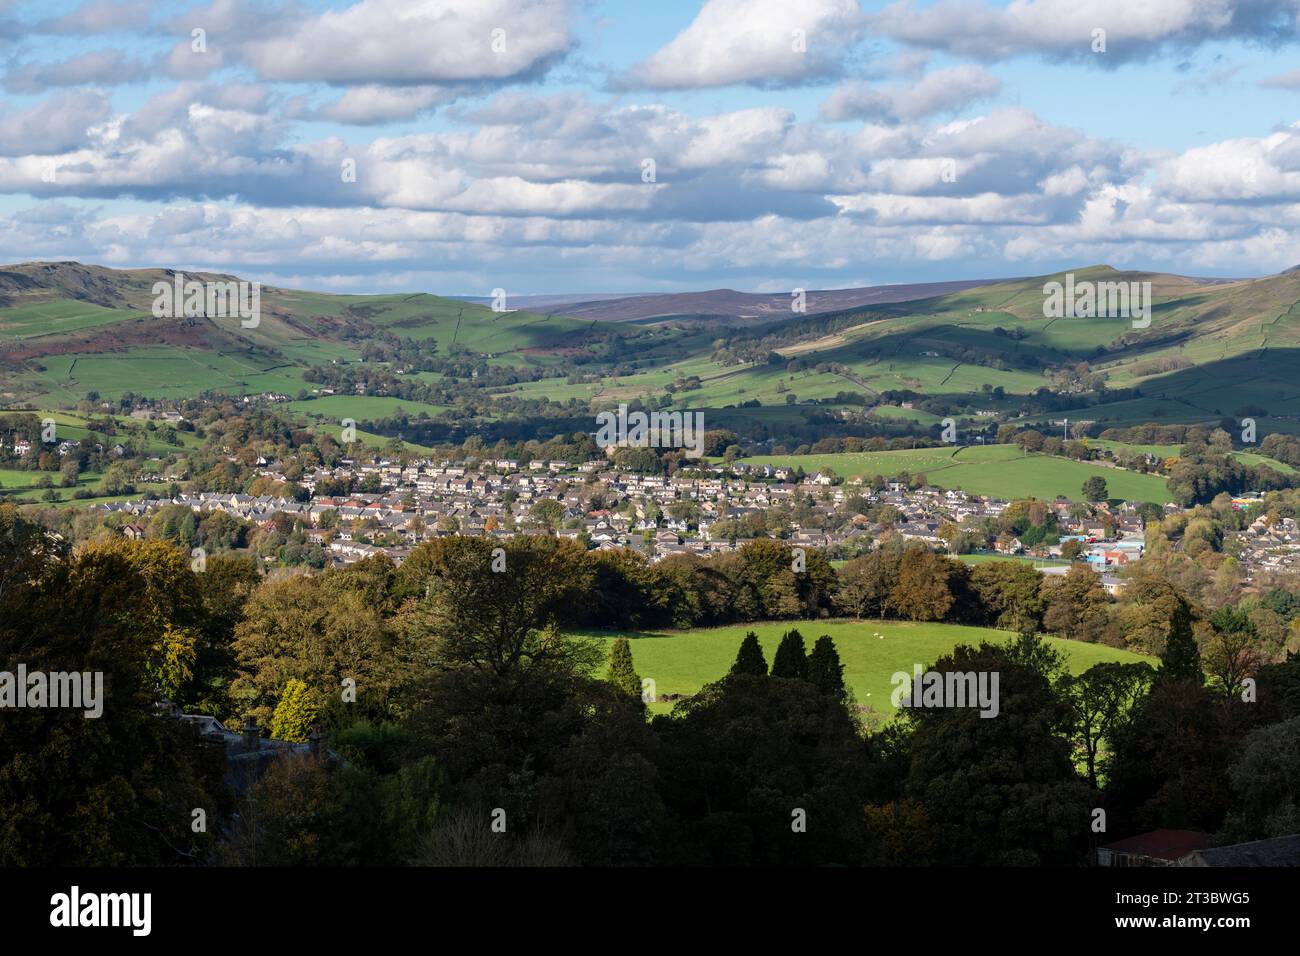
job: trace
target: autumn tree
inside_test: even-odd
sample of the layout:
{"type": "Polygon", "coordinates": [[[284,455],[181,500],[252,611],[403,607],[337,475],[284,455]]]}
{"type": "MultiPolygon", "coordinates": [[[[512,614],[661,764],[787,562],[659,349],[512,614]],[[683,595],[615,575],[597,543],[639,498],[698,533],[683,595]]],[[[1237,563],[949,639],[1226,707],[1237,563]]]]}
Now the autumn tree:
{"type": "Polygon", "coordinates": [[[1085,565],[1071,568],[1065,575],[1055,579],[1044,578],[1041,586],[1044,598],[1043,624],[1045,631],[1069,639],[1090,642],[1098,642],[1105,632],[1109,618],[1110,599],[1097,574],[1085,565]]]}
{"type": "Polygon", "coordinates": [[[1043,576],[1030,564],[1019,561],[992,561],[976,567],[971,574],[971,584],[985,610],[992,625],[999,628],[1021,632],[1039,630],[1043,611],[1043,602],[1040,590],[1043,576]]]}
{"type": "Polygon", "coordinates": [[[859,618],[873,616],[883,619],[889,607],[890,594],[897,585],[900,559],[898,555],[882,550],[877,550],[849,561],[839,571],[840,586],[835,598],[836,607],[843,613],[859,618]]]}
{"type": "Polygon", "coordinates": [[[950,560],[921,547],[909,547],[900,561],[898,581],[890,593],[889,604],[905,618],[918,621],[941,621],[953,605],[954,599],[950,582],[950,560]]]}
{"type": "Polygon", "coordinates": [[[1254,676],[1262,662],[1255,625],[1248,613],[1229,605],[1216,610],[1210,617],[1213,633],[1205,649],[1204,663],[1206,672],[1225,693],[1231,695],[1239,694],[1246,678],[1254,676]]]}
{"type": "Polygon", "coordinates": [[[290,679],[282,691],[271,720],[271,734],[272,738],[298,743],[305,742],[317,715],[317,709],[310,690],[305,683],[297,679],[290,679]]]}

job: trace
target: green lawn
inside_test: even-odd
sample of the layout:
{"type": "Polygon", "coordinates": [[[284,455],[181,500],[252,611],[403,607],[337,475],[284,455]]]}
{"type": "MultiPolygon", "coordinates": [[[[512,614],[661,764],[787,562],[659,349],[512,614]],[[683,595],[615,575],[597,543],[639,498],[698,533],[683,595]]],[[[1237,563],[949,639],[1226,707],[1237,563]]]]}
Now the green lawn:
{"type": "Polygon", "coordinates": [[[1007,499],[1033,497],[1046,500],[1061,496],[1080,501],[1082,483],[1096,474],[1106,479],[1109,496],[1134,501],[1165,502],[1171,500],[1164,478],[1094,464],[1038,454],[1030,454],[1013,445],[953,446],[896,451],[793,456],[758,456],[740,461],[754,465],[801,466],[809,474],[829,466],[838,476],[871,478],[877,474],[889,478],[906,472],[914,476],[923,472],[932,486],[948,489],[962,489],[971,493],[1007,499]]]}
{"type": "MultiPolygon", "coordinates": [[[[827,633],[834,640],[845,669],[845,678],[860,705],[867,705],[883,713],[891,713],[891,676],[896,672],[911,673],[916,662],[926,666],[960,643],[977,645],[983,640],[1004,642],[1015,637],[1010,632],[957,625],[884,621],[827,620],[766,623],[684,631],[615,634],[591,631],[587,635],[608,642],[621,635],[629,638],[638,675],[655,680],[657,694],[691,694],[728,673],[746,631],[756,631],[770,665],[781,635],[792,627],[800,631],[810,652],[817,637],[827,633]]],[[[1139,661],[1140,655],[1100,645],[1048,638],[1048,643],[1066,653],[1070,671],[1077,673],[1103,661],[1139,661]]],[[[670,704],[657,703],[650,708],[659,713],[672,709],[670,704]]]]}

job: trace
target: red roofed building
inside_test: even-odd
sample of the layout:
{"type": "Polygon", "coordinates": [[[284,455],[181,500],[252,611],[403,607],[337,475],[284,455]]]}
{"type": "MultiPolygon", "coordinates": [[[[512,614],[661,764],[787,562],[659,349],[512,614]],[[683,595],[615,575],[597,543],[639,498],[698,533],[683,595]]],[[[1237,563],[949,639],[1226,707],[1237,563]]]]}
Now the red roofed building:
{"type": "Polygon", "coordinates": [[[1212,843],[1212,835],[1198,831],[1166,829],[1158,829],[1124,839],[1099,847],[1096,852],[1098,865],[1119,867],[1130,866],[1168,866],[1195,851],[1209,848],[1212,843]]]}

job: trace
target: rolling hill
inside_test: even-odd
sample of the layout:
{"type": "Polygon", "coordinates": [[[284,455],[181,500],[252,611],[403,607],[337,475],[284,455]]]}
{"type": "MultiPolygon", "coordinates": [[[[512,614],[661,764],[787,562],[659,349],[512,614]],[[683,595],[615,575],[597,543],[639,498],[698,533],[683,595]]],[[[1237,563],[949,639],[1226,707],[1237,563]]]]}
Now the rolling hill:
{"type": "MultiPolygon", "coordinates": [[[[171,269],[117,270],[71,262],[43,262],[0,267],[0,404],[71,405],[91,391],[177,397],[211,390],[232,393],[299,392],[307,366],[359,361],[363,349],[378,338],[436,342],[439,356],[462,352],[494,365],[522,367],[564,366],[566,376],[494,387],[493,396],[612,404],[637,398],[670,399],[676,408],[713,409],[718,422],[761,416],[775,426],[808,406],[873,409],[872,417],[932,426],[937,414],[881,401],[881,393],[907,394],[1041,425],[1064,418],[1109,424],[1208,422],[1251,414],[1264,430],[1300,430],[1300,271],[1230,282],[1091,266],[1073,271],[1075,282],[1151,282],[1153,314],[1148,327],[1136,328],[1127,318],[1049,318],[1044,315],[1044,284],[1065,275],[985,282],[942,283],[809,293],[807,314],[790,315],[790,297],[726,291],[617,297],[538,306],[542,311],[494,312],[480,303],[428,294],[339,295],[263,286],[261,324],[246,330],[237,321],[203,316],[159,320],[150,313],[153,283],[172,281],[171,269]],[[655,326],[658,319],[711,316],[712,325],[655,326]],[[1054,394],[1049,408],[1040,398],[1043,388],[1054,394]]],[[[230,282],[231,276],[195,274],[195,278],[230,282]]]]}
{"type": "MultiPolygon", "coordinates": [[[[673,320],[702,320],[716,322],[770,322],[789,318],[792,313],[792,293],[758,294],[721,289],[700,292],[640,295],[616,298],[594,297],[588,301],[569,300],[554,304],[545,309],[549,314],[616,322],[651,322],[673,320]]],[[[961,280],[948,282],[877,286],[830,290],[808,290],[805,297],[806,314],[819,314],[881,304],[931,298],[986,284],[993,280],[961,280]]]]}
{"type": "MultiPolygon", "coordinates": [[[[523,365],[547,362],[550,354],[592,336],[596,323],[523,311],[495,312],[484,306],[431,295],[334,295],[262,286],[260,324],[244,329],[237,318],[207,317],[154,318],[151,311],[154,282],[172,283],[172,269],[117,270],[71,262],[0,266],[0,403],[73,404],[91,390],[111,398],[127,391],[150,397],[181,397],[211,390],[231,393],[296,392],[303,387],[303,369],[337,360],[358,361],[366,344],[380,334],[418,341],[434,339],[442,355],[456,347],[523,365]]],[[[236,282],[238,277],[202,273],[185,273],[198,281],[236,282]]]]}

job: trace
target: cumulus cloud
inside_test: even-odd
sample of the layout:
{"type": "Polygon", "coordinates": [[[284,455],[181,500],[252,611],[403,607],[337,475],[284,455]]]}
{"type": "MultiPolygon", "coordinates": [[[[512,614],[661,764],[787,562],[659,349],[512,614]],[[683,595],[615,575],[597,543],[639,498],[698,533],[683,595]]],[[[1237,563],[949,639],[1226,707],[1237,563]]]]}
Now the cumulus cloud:
{"type": "Polygon", "coordinates": [[[129,60],[120,50],[102,50],[83,54],[56,62],[27,64],[10,68],[4,79],[5,88],[14,93],[36,93],[55,87],[64,87],[88,84],[107,86],[145,81],[150,76],[150,67],[143,62],[129,60]]]}
{"type": "Polygon", "coordinates": [[[242,39],[241,55],[264,79],[301,82],[318,81],[335,84],[394,84],[455,83],[535,77],[570,50],[569,0],[392,0],[363,0],[341,11],[328,10],[305,18],[281,32],[266,36],[260,29],[242,39]]]}
{"type": "Polygon", "coordinates": [[[437,86],[396,87],[377,85],[365,85],[350,88],[339,98],[318,109],[302,111],[301,118],[328,120],[345,124],[372,125],[413,118],[453,99],[456,95],[453,91],[437,86]]]}
{"type": "Polygon", "coordinates": [[[1168,47],[1193,47],[1214,40],[1235,38],[1273,43],[1296,39],[1299,0],[1149,0],[1136,4],[1129,0],[1092,0],[1086,4],[1071,0],[1013,0],[1004,7],[993,6],[983,0],[944,0],[921,9],[914,0],[899,0],[870,19],[875,32],[914,45],[988,61],[1029,53],[1065,58],[1092,59],[1102,67],[1126,60],[1151,56],[1168,47]],[[1094,53],[1094,30],[1104,31],[1105,54],[1094,53]]]}
{"type": "Polygon", "coordinates": [[[27,154],[56,154],[79,148],[87,144],[90,127],[105,120],[111,114],[108,98],[100,91],[68,91],[55,94],[25,109],[0,109],[0,156],[19,156],[27,154]]]}
{"type": "Polygon", "coordinates": [[[1165,194],[1178,201],[1204,203],[1278,203],[1300,201],[1300,122],[1263,138],[1237,138],[1190,149],[1162,163],[1158,171],[1157,183],[1165,194]]]}
{"type": "Polygon", "coordinates": [[[147,0],[89,0],[60,17],[48,18],[37,21],[32,28],[34,32],[50,34],[93,35],[116,31],[134,30],[144,27],[150,20],[150,6],[147,0]]]}
{"type": "Polygon", "coordinates": [[[959,66],[929,73],[912,83],[905,85],[873,86],[857,82],[840,85],[821,107],[821,117],[831,121],[858,119],[882,119],[896,122],[918,119],[941,113],[955,113],[978,101],[997,95],[1001,89],[1001,81],[986,70],[975,66],[959,66]]]}
{"type": "Polygon", "coordinates": [[[844,56],[861,34],[863,17],[855,0],[805,0],[797,5],[784,0],[708,0],[690,25],[669,43],[619,79],[621,86],[666,89],[683,89],[743,84],[762,86],[795,85],[839,73],[844,56]]]}
{"type": "MultiPolygon", "coordinates": [[[[48,37],[75,26],[65,18],[45,20],[41,48],[10,57],[4,86],[20,99],[0,106],[0,192],[41,196],[37,206],[0,216],[0,258],[73,257],[124,265],[188,264],[343,289],[367,284],[471,292],[576,274],[607,289],[674,288],[729,276],[804,276],[828,286],[864,272],[883,278],[976,277],[1029,271],[1028,263],[1096,262],[1257,271],[1300,261],[1300,124],[1169,152],[1135,148],[1019,107],[996,107],[999,79],[979,64],[940,65],[935,50],[992,60],[1024,52],[1060,57],[1089,44],[1093,25],[1108,29],[1108,55],[1127,59],[1201,39],[1282,37],[1279,0],[1151,0],[1143,5],[1014,0],[1004,8],[967,1],[890,7],[876,20],[905,43],[900,53],[863,48],[862,17],[854,0],[811,0],[803,6],[771,0],[708,0],[670,42],[637,66],[601,68],[619,90],[583,88],[584,60],[553,83],[533,82],[573,49],[571,0],[356,0],[331,10],[315,4],[214,0],[159,22],[144,68],[117,50],[48,37]],[[807,98],[714,89],[732,84],[772,89],[824,82],[820,116],[806,117],[807,98]],[[155,81],[143,103],[113,87],[150,73],[155,81]],[[190,29],[206,30],[207,52],[192,50],[190,29]],[[371,135],[356,126],[409,123],[371,135]],[[304,121],[354,126],[343,135],[304,121]]],[[[98,0],[84,5],[83,34],[114,30],[113,11],[131,25],[134,5],[98,0]]],[[[1282,73],[1263,82],[1274,89],[1300,89],[1300,73],[1282,73]]]]}

